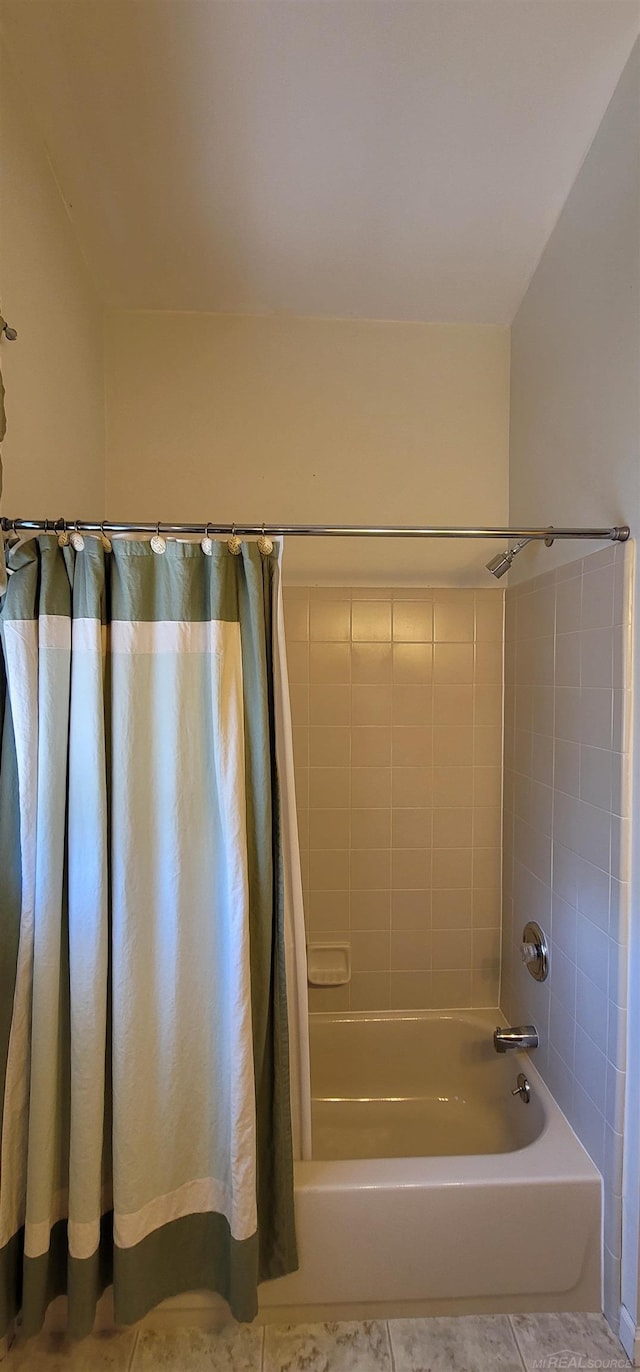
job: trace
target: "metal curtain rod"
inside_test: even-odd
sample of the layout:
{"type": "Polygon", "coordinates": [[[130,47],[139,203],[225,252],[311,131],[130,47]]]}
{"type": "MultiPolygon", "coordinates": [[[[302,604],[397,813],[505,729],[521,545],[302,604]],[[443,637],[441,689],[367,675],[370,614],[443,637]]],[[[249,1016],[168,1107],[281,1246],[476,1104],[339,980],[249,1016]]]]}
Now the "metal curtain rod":
{"type": "Polygon", "coordinates": [[[13,531],[60,532],[66,528],[91,533],[191,534],[258,536],[264,533],[273,536],[430,538],[525,539],[551,542],[556,539],[587,539],[625,542],[631,531],[627,525],[602,528],[574,528],[549,526],[544,528],[409,526],[374,526],[275,524],[218,524],[210,522],[175,524],[161,522],[135,523],[111,521],[56,520],[38,519],[30,520],[1,517],[0,527],[5,534],[13,531]]]}

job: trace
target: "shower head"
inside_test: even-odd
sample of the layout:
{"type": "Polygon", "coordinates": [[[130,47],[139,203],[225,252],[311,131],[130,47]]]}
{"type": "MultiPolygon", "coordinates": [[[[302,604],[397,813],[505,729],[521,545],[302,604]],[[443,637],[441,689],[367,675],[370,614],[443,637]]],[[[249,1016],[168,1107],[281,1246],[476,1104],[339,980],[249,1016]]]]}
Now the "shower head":
{"type": "Polygon", "coordinates": [[[510,568],[515,557],[526,545],[531,539],[523,539],[518,543],[494,556],[486,565],[488,571],[497,578],[502,577],[510,568]]]}

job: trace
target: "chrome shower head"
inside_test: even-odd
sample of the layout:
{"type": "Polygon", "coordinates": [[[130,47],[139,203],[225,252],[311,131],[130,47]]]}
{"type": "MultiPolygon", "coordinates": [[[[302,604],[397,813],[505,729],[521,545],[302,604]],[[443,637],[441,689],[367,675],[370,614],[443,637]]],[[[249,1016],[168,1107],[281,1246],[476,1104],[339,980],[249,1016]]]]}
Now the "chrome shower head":
{"type": "Polygon", "coordinates": [[[512,560],[508,549],[504,552],[501,552],[496,555],[486,564],[487,569],[498,579],[509,570],[512,560]]]}
{"type": "Polygon", "coordinates": [[[523,539],[518,543],[494,556],[486,565],[488,571],[497,578],[502,577],[510,568],[515,557],[526,545],[531,539],[523,539]]]}

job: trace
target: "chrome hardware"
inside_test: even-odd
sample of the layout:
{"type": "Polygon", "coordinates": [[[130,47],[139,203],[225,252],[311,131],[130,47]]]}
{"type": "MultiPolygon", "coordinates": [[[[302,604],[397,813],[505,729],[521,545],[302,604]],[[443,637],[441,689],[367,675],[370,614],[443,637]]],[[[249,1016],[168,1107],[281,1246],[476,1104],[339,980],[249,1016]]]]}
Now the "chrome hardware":
{"type": "Polygon", "coordinates": [[[524,1073],[519,1073],[517,1077],[517,1086],[511,1092],[512,1096],[519,1096],[525,1104],[530,1103],[531,1093],[530,1085],[524,1073]]]}
{"type": "Polygon", "coordinates": [[[539,1037],[535,1026],[530,1025],[504,1028],[498,1025],[494,1031],[493,1040],[495,1051],[499,1053],[504,1053],[511,1050],[522,1050],[536,1048],[539,1044],[539,1037]]]}
{"type": "MultiPolygon", "coordinates": [[[[544,541],[549,535],[549,526],[542,528],[518,529],[502,527],[483,528],[428,526],[371,526],[283,524],[265,526],[265,532],[272,536],[377,537],[505,539],[524,538],[528,541],[544,541]]],[[[553,528],[554,539],[579,539],[624,542],[631,538],[629,525],[604,528],[553,528]]],[[[264,526],[252,524],[233,525],[225,524],[209,524],[207,530],[218,535],[236,534],[240,536],[251,537],[261,535],[264,526]]],[[[105,520],[104,524],[106,533],[156,533],[156,523],[123,523],[105,520]]],[[[34,531],[43,530],[43,519],[10,519],[0,514],[0,527],[5,533],[13,529],[34,531]]],[[[171,535],[202,534],[203,525],[201,520],[198,524],[161,524],[160,532],[171,535]]],[[[80,528],[85,532],[101,533],[102,521],[80,521],[80,528]]],[[[75,519],[66,521],[75,525],[75,519]]]]}
{"type": "Polygon", "coordinates": [[[537,922],[531,921],[525,925],[523,932],[523,942],[521,948],[522,958],[533,978],[539,982],[545,981],[549,973],[549,956],[546,936],[537,922]]]}
{"type": "Polygon", "coordinates": [[[510,570],[513,561],[517,554],[532,540],[524,538],[517,543],[494,556],[486,565],[487,570],[498,579],[510,570]]]}

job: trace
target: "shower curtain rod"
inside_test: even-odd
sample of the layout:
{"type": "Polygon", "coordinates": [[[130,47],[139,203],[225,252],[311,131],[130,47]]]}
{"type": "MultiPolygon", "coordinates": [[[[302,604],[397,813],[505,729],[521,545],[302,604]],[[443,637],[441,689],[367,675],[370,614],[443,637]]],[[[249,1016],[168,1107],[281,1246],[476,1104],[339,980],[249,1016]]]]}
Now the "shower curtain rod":
{"type": "Polygon", "coordinates": [[[631,534],[627,525],[604,528],[562,527],[529,528],[500,526],[484,528],[433,526],[367,526],[283,524],[218,524],[210,522],[174,524],[162,522],[142,523],[103,521],[28,519],[12,519],[0,517],[0,527],[4,533],[23,531],[58,533],[67,529],[90,533],[117,533],[213,535],[257,537],[264,533],[271,536],[431,538],[524,539],[551,542],[556,539],[580,539],[626,541],[631,534]]]}

